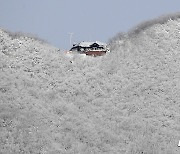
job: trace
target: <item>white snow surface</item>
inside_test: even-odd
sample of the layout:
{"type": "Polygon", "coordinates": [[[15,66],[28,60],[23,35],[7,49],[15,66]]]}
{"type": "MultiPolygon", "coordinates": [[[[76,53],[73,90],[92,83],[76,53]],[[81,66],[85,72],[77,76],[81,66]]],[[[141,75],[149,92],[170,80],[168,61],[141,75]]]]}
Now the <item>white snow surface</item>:
{"type": "Polygon", "coordinates": [[[180,149],[177,145],[180,138],[180,48],[180,21],[178,17],[173,20],[167,20],[166,22],[153,24],[147,28],[126,37],[112,41],[110,45],[113,50],[109,53],[102,57],[89,57],[83,58],[78,55],[74,55],[70,58],[58,49],[48,44],[29,37],[21,36],[15,37],[10,33],[0,29],[0,153],[5,154],[33,153],[34,154],[89,154],[93,153],[104,154],[131,154],[133,153],[180,154],[180,149]]]}

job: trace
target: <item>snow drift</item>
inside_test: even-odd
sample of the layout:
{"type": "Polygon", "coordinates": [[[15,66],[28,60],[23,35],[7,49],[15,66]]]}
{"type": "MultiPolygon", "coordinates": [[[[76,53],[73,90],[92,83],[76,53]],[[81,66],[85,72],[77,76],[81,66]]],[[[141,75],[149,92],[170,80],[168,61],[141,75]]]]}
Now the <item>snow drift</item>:
{"type": "Polygon", "coordinates": [[[180,84],[180,40],[180,20],[177,14],[162,20],[153,20],[149,26],[143,26],[137,31],[132,31],[126,34],[119,35],[110,40],[111,52],[103,57],[92,58],[94,57],[81,58],[77,55],[73,56],[73,61],[66,56],[56,48],[40,40],[24,35],[16,35],[16,37],[11,33],[1,29],[0,32],[0,153],[41,153],[54,154],[61,153],[65,154],[74,153],[159,153],[179,153],[178,144],[180,137],[180,84]]]}

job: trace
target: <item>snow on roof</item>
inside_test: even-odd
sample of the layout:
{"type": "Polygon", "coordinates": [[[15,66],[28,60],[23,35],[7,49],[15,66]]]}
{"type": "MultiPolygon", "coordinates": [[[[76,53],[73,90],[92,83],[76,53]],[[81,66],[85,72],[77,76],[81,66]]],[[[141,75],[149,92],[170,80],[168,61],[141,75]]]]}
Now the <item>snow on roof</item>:
{"type": "Polygon", "coordinates": [[[75,45],[76,46],[86,47],[90,47],[92,45],[96,43],[97,44],[100,46],[104,46],[108,45],[102,42],[97,41],[93,42],[83,42],[85,41],[81,42],[75,45]]]}

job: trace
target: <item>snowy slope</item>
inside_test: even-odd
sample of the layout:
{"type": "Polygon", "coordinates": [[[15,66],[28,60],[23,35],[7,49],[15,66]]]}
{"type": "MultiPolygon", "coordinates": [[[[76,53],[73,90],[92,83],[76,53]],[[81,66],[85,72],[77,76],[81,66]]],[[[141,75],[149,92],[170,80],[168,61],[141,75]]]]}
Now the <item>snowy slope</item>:
{"type": "Polygon", "coordinates": [[[56,48],[37,39],[31,38],[24,35],[16,37],[12,34],[1,29],[0,32],[0,153],[32,153],[63,154],[78,153],[82,154],[87,153],[129,153],[159,153],[178,153],[180,152],[177,146],[180,139],[180,70],[179,66],[180,60],[180,20],[176,14],[176,18],[167,18],[160,22],[151,22],[150,26],[142,26],[138,32],[134,30],[120,37],[113,38],[110,43],[112,52],[103,57],[94,57],[81,58],[77,54],[70,59],[56,48]]]}

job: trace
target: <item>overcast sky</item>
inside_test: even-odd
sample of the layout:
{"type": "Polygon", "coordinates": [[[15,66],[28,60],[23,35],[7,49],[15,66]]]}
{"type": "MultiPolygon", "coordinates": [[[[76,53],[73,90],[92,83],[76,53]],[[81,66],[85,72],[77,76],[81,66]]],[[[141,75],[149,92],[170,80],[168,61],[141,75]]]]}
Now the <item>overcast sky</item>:
{"type": "Polygon", "coordinates": [[[73,33],[72,38],[72,42],[87,41],[97,41],[107,42],[109,38],[113,37],[116,33],[121,32],[125,32],[131,28],[142,22],[162,15],[171,13],[180,12],[180,0],[0,0],[0,27],[16,32],[18,31],[35,34],[42,38],[46,40],[53,45],[62,49],[70,49],[70,34],[68,33],[73,33]]]}

